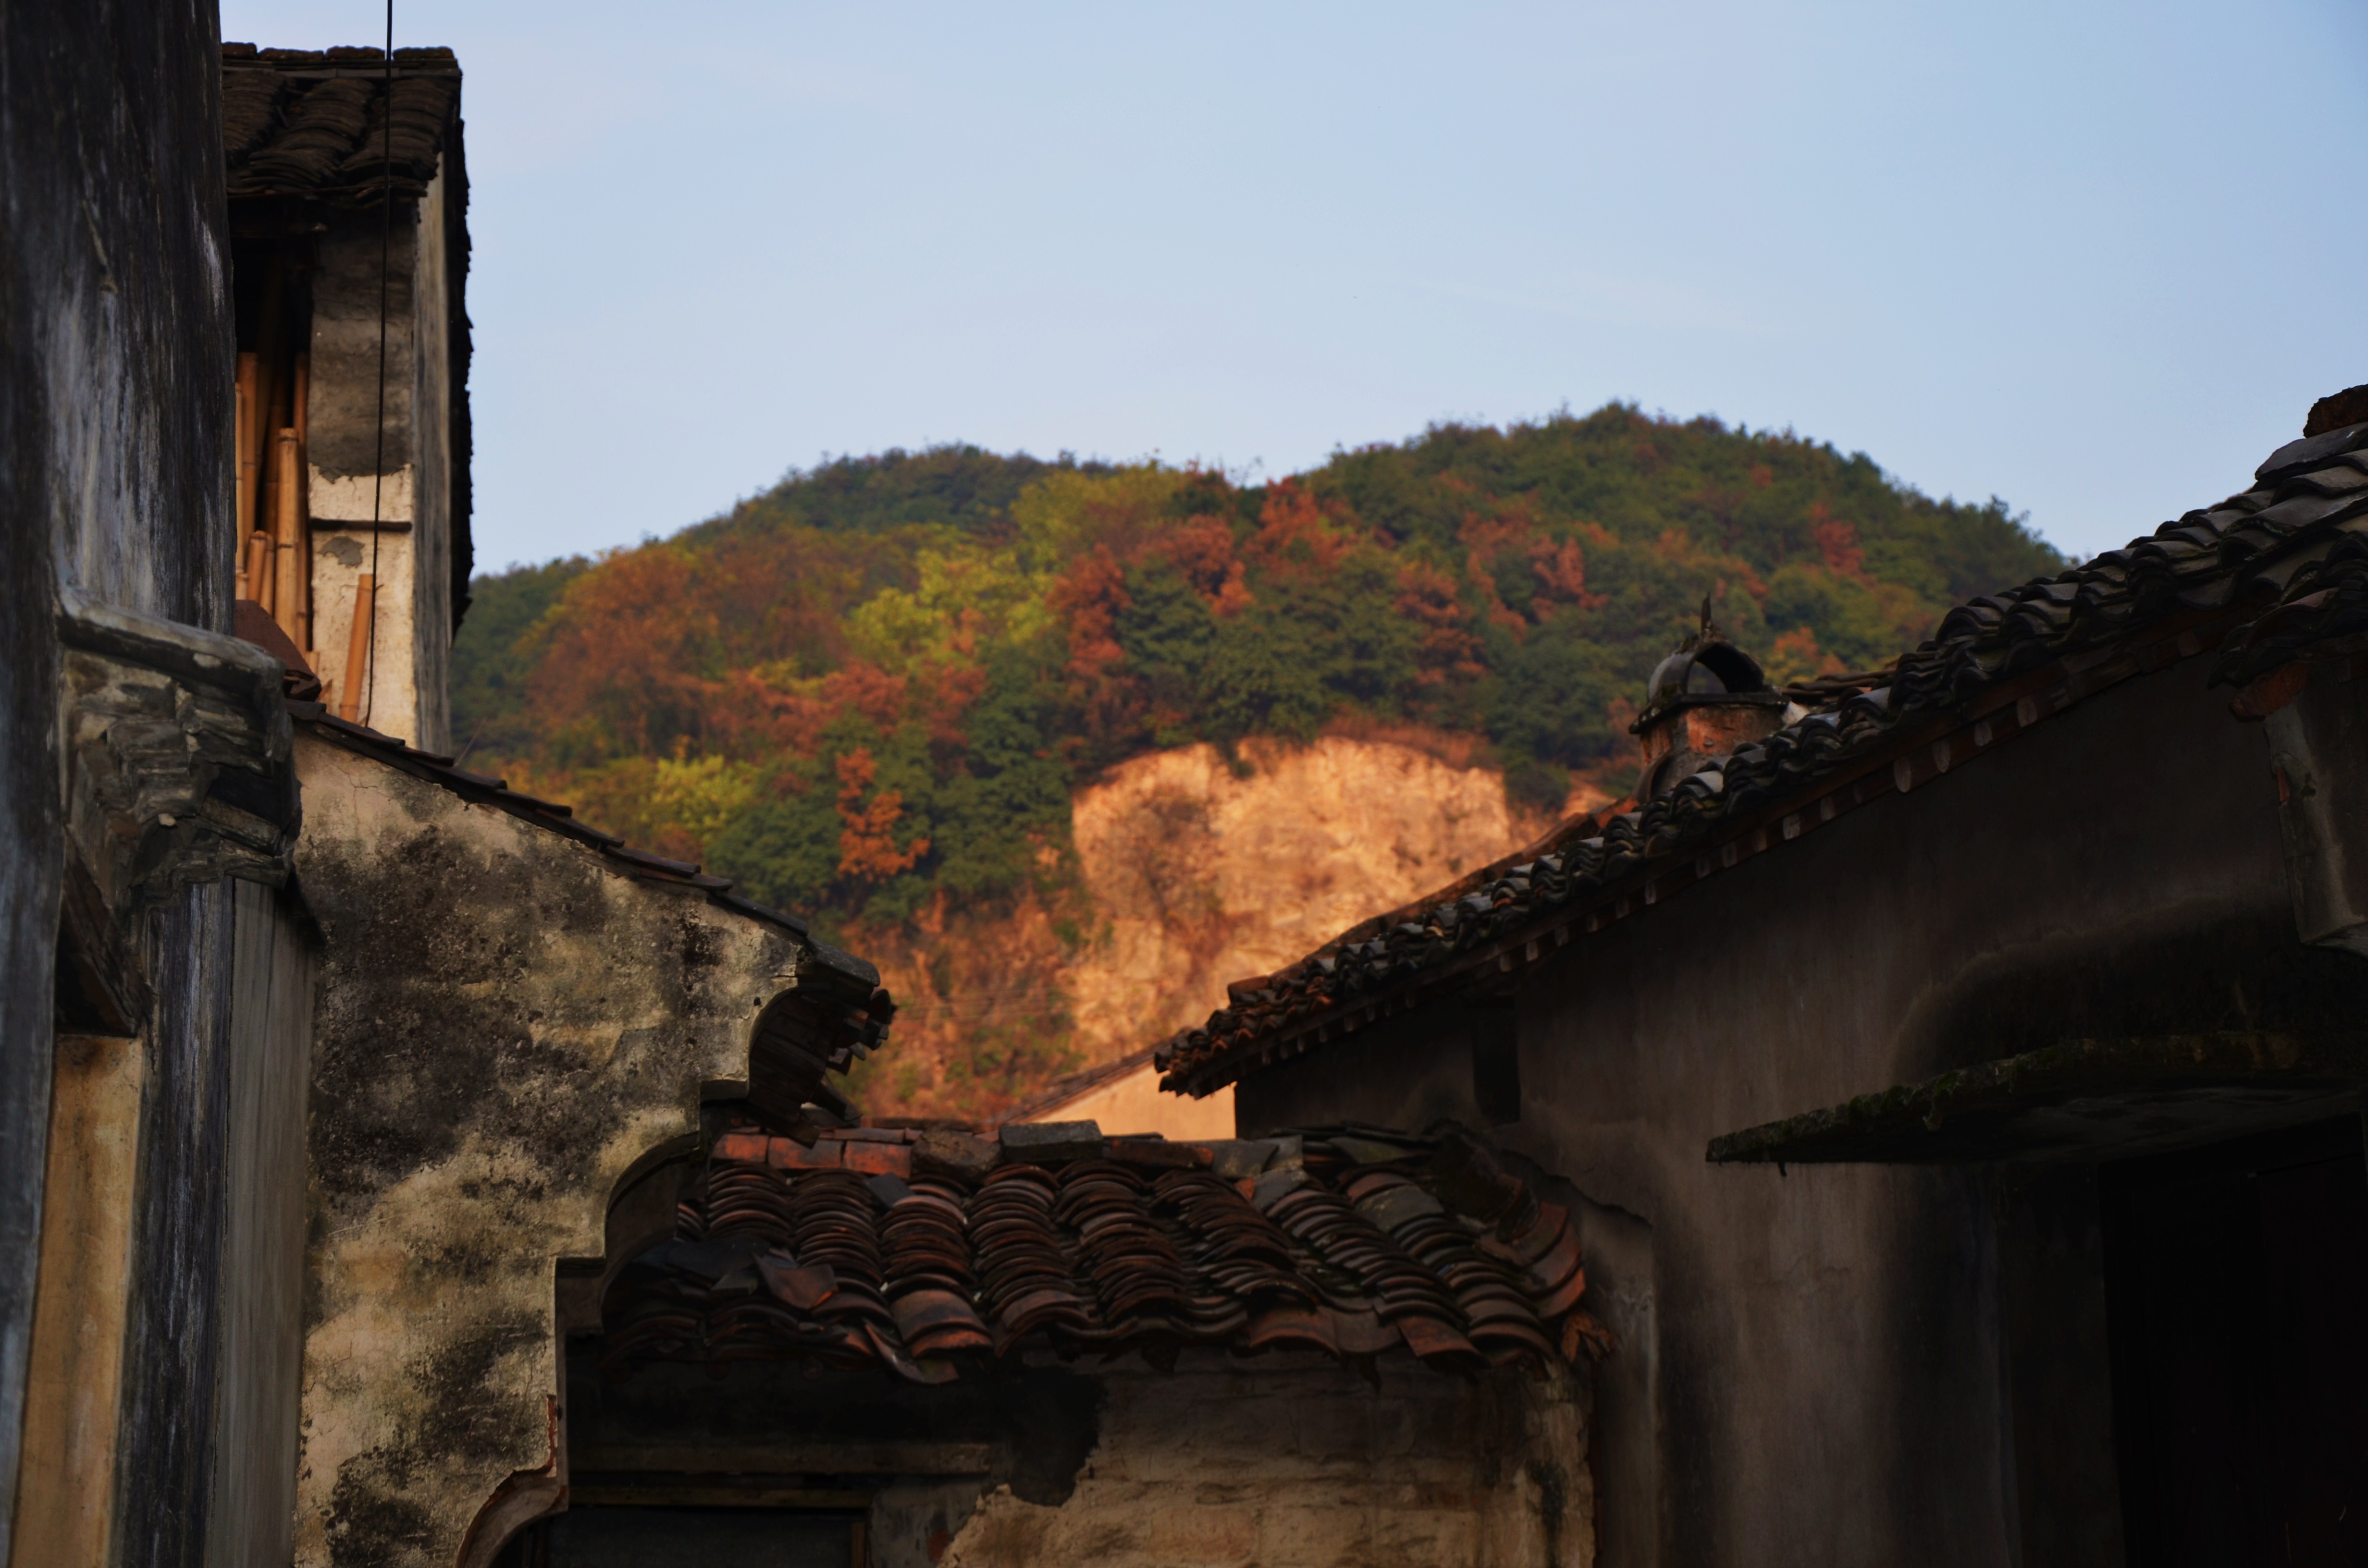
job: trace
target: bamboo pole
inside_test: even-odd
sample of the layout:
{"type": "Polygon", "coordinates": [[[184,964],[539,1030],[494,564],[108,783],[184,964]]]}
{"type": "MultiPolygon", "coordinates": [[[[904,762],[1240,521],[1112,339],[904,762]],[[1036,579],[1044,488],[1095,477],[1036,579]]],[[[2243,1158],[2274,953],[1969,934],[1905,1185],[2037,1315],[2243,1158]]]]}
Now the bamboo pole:
{"type": "Polygon", "coordinates": [[[247,528],[269,530],[272,514],[267,491],[269,484],[269,437],[281,423],[271,416],[283,391],[278,383],[285,378],[285,333],[281,316],[287,296],[284,256],[275,251],[267,267],[256,321],[255,377],[247,449],[255,467],[254,509],[245,523],[247,528]]]}
{"type": "Polygon", "coordinates": [[[368,676],[368,667],[374,641],[374,609],[375,585],[373,574],[362,573],[357,580],[345,673],[339,687],[337,708],[339,717],[349,722],[356,720],[359,709],[359,696],[368,676]]]}
{"type": "Polygon", "coordinates": [[[263,485],[270,483],[270,440],[277,426],[272,420],[272,405],[279,403],[282,387],[276,384],[287,376],[287,325],[279,318],[287,305],[287,260],[273,253],[269,267],[263,267],[263,298],[256,310],[256,397],[253,418],[246,426],[246,443],[256,456],[256,528],[270,528],[270,509],[263,506],[263,485]]]}
{"type": "MultiPolygon", "coordinates": [[[[256,355],[252,350],[237,355],[235,449],[236,466],[235,537],[244,557],[245,541],[254,528],[256,494],[256,446],[255,438],[258,422],[256,402],[259,375],[256,355]]],[[[250,591],[241,597],[254,597],[250,591]]]]}
{"type": "Polygon", "coordinates": [[[291,401],[291,423],[295,438],[293,489],[296,516],[297,591],[297,614],[302,634],[294,639],[317,674],[318,665],[314,649],[313,558],[310,530],[308,430],[309,353],[300,351],[294,358],[291,401]]]}
{"type": "Polygon", "coordinates": [[[251,598],[268,615],[271,610],[273,574],[270,569],[272,555],[268,537],[259,529],[249,534],[246,553],[247,563],[245,574],[251,598]]]}
{"type": "MultiPolygon", "coordinates": [[[[285,542],[281,523],[285,501],[284,467],[278,449],[279,438],[287,434],[290,423],[287,401],[289,372],[287,365],[266,362],[263,369],[268,395],[262,406],[268,412],[260,445],[262,493],[256,527],[270,534],[276,548],[285,542]]],[[[275,591],[275,606],[292,606],[293,602],[284,590],[285,584],[279,584],[275,591]]],[[[275,583],[279,574],[274,566],[275,583]]]]}
{"type": "Polygon", "coordinates": [[[293,643],[300,639],[302,597],[297,544],[299,532],[296,479],[297,437],[292,427],[279,430],[274,446],[274,512],[272,536],[275,567],[274,619],[293,643]]]}
{"type": "Polygon", "coordinates": [[[278,463],[274,442],[267,437],[261,448],[260,490],[256,528],[277,542],[279,508],[278,463]]]}

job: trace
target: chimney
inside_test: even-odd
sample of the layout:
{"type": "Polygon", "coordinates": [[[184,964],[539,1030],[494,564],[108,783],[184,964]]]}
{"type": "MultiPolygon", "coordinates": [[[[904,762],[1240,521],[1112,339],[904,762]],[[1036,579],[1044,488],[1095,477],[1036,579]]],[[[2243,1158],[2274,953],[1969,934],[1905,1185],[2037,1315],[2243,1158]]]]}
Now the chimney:
{"type": "Polygon", "coordinates": [[[2303,432],[2305,439],[2355,424],[2368,421],[2368,385],[2359,385],[2317,400],[2309,411],[2303,432]]]}
{"type": "Polygon", "coordinates": [[[1645,767],[1636,792],[1638,800],[1652,800],[1702,769],[1708,762],[1777,730],[1782,723],[1787,699],[1770,688],[1758,662],[1729,641],[1712,620],[1708,597],[1704,598],[1700,627],[1656,668],[1649,679],[1645,705],[1631,730],[1638,736],[1645,767]]]}

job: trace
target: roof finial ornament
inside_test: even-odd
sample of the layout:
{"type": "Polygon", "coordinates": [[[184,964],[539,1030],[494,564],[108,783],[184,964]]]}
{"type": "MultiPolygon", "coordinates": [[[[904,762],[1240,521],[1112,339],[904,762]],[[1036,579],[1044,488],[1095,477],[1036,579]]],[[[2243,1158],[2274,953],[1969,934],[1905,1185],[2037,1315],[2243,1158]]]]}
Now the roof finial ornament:
{"type": "Polygon", "coordinates": [[[1641,798],[1650,799],[1744,743],[1772,732],[1781,722],[1785,699],[1770,686],[1758,662],[1736,645],[1713,619],[1714,591],[1702,597],[1698,625],[1654,671],[1648,682],[1645,704],[1631,730],[1639,736],[1646,767],[1637,790],[1641,798]]]}
{"type": "Polygon", "coordinates": [[[1670,657],[1697,653],[1716,644],[1732,644],[1732,640],[1714,619],[1713,610],[1713,594],[1705,592],[1699,611],[1699,625],[1684,635],[1670,657]]]}

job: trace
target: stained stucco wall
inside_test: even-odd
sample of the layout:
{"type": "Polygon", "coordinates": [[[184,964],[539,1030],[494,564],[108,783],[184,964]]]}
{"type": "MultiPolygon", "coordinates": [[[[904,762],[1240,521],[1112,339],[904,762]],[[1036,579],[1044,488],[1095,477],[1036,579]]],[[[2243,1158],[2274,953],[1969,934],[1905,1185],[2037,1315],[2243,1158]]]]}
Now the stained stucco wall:
{"type": "MultiPolygon", "coordinates": [[[[838,1507],[864,1517],[869,1568],[1088,1563],[1099,1568],[1182,1568],[1186,1564],[1383,1568],[1567,1568],[1594,1562],[1588,1376],[1493,1371],[1468,1382],[1395,1357],[1378,1363],[1376,1385],[1322,1356],[1186,1351],[1168,1373],[1130,1358],[1064,1360],[1045,1350],[1017,1351],[935,1387],[906,1382],[880,1369],[837,1370],[817,1364],[748,1360],[600,1369],[598,1340],[576,1340],[569,1392],[571,1462],[587,1508],[615,1507],[634,1492],[718,1506],[838,1507]],[[981,1471],[927,1460],[957,1449],[983,1456],[981,1471]]],[[[559,1535],[600,1528],[589,1511],[559,1535]]]]}
{"type": "Polygon", "coordinates": [[[325,700],[337,707],[345,703],[352,620],[360,575],[371,573],[379,585],[370,649],[359,687],[355,717],[385,733],[427,747],[427,738],[420,733],[415,663],[409,652],[416,639],[412,587],[416,581],[416,541],[407,526],[373,531],[367,523],[369,500],[366,493],[360,501],[363,521],[351,526],[316,518],[313,528],[316,651],[322,660],[325,700]]]}
{"type": "MultiPolygon", "coordinates": [[[[228,624],[231,358],[215,19],[211,4],[157,7],[96,1],[74,6],[11,8],[0,36],[0,526],[9,569],[0,575],[0,1553],[12,1513],[51,1065],[51,992],[61,869],[54,585],[73,583],[97,599],[218,630],[228,624]]],[[[218,1221],[208,1128],[220,1086],[219,1016],[227,931],[216,889],[193,892],[149,922],[144,936],[159,962],[144,1192],[137,1222],[142,1260],[128,1307],[138,1427],[129,1435],[121,1494],[127,1561],[188,1562],[204,1523],[204,1434],[212,1392],[211,1278],[218,1221]]]]}
{"type": "MultiPolygon", "coordinates": [[[[1622,1332],[1626,1412],[1601,1412],[1600,1445],[1645,1470],[1606,1496],[1607,1563],[1989,1564],[2029,1558],[2012,1477],[2016,1444],[2053,1441],[2109,1469],[2112,1435],[2018,1432],[1998,1325],[1998,1212],[1990,1178],[1971,1170],[1848,1165],[1712,1167],[1703,1157],[1711,1138],[1959,1066],[2075,1038],[2302,1024],[2282,1013],[2361,994],[2362,960],[2298,945],[2283,883],[2274,793],[2259,730],[2233,722],[2193,659],[2128,683],[1905,796],[1888,795],[1533,965],[1518,993],[1520,1120],[1495,1136],[1576,1189],[1598,1311],[1622,1332]],[[1609,1256],[1619,1289],[1593,1270],[1609,1256]]],[[[1350,1036],[1242,1084],[1236,1111],[1244,1131],[1356,1118],[1407,1126],[1474,1112],[1469,1049],[1445,1008],[1383,1035],[1350,1036]]]]}
{"type": "Polygon", "coordinates": [[[626,879],[584,846],[302,733],[296,752],[307,814],[298,873],[324,936],[308,1142],[308,1264],[296,1553],[299,1563],[450,1568],[479,1510],[506,1483],[551,1484],[564,1476],[561,1365],[552,1313],[555,1261],[600,1256],[608,1199],[637,1159],[698,1130],[702,1091],[735,1092],[746,1074],[750,1029],[762,1006],[797,983],[804,949],[789,931],[719,910],[696,891],[626,879]]]}
{"type": "Polygon", "coordinates": [[[1218,1352],[1191,1352],[1168,1374],[1124,1362],[1104,1372],[1100,1437],[1065,1501],[1052,1506],[1026,1502],[1003,1486],[982,1501],[943,1552],[946,1568],[1028,1568],[1045,1563],[1094,1563],[1102,1568],[1180,1568],[1186,1564],[1383,1568],[1585,1568],[1594,1561],[1584,1397],[1567,1376],[1541,1381],[1518,1371],[1493,1371],[1468,1384],[1401,1360],[1383,1363],[1377,1388],[1325,1358],[1270,1356],[1238,1363],[1218,1352]]]}
{"type": "Polygon", "coordinates": [[[330,700],[342,701],[356,585],[360,574],[375,572],[375,660],[359,700],[371,726],[434,751],[449,748],[450,551],[450,371],[445,189],[440,173],[423,202],[397,202],[389,230],[374,210],[347,218],[317,243],[308,405],[315,642],[333,687],[330,700]],[[380,443],[380,324],[381,242],[384,245],[386,325],[383,444],[380,443]]]}

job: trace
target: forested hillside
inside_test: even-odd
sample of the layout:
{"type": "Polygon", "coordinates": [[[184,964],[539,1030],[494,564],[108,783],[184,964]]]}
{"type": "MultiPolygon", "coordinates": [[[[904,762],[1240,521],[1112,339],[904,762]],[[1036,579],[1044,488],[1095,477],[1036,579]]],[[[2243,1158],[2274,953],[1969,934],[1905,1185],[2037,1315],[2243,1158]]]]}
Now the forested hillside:
{"type": "Polygon", "coordinates": [[[1783,678],[1871,665],[1916,642],[1952,600],[2061,568],[2062,561],[1998,504],[1939,503],[1888,482],[1873,460],[1792,437],[1653,419],[1618,404],[1505,430],[1445,426],[1406,443],[1345,452],[1310,473],[1258,485],[1197,470],[1004,458],[963,447],[833,461],[664,541],[480,579],[456,655],[455,724],[470,759],[643,845],[739,878],[762,898],[872,934],[1030,899],[1082,942],[1090,912],[1058,913],[1076,876],[1070,805],[1079,789],[1128,757],[1205,741],[1239,758],[1245,740],[1402,733],[1448,738],[1501,773],[1517,808],[1553,810],[1580,778],[1615,794],[1634,774],[1627,722],[1645,676],[1711,597],[1718,620],[1783,678]]]}

